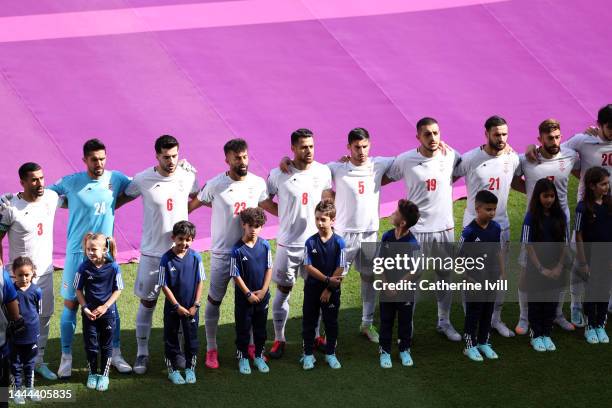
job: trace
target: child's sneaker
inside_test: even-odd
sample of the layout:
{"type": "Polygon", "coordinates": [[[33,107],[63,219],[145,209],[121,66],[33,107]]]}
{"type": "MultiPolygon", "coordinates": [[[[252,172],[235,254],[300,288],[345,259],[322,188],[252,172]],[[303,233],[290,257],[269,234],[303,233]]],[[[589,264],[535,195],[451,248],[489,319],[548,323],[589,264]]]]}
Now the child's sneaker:
{"type": "Polygon", "coordinates": [[[498,355],[497,354],[492,348],[490,344],[478,344],[477,347],[480,353],[483,354],[486,358],[491,359],[498,359],[498,355]]]}
{"type": "Polygon", "coordinates": [[[256,357],[253,361],[255,367],[257,368],[260,373],[267,373],[269,372],[269,368],[264,359],[265,358],[260,357],[256,357]]]}
{"type": "Polygon", "coordinates": [[[373,324],[365,325],[362,324],[360,327],[360,333],[364,335],[364,336],[368,338],[368,340],[374,343],[379,343],[379,335],[377,331],[375,326],[373,324]]]}
{"type": "Polygon", "coordinates": [[[380,356],[380,366],[383,368],[391,368],[392,366],[391,356],[390,354],[383,351],[381,351],[380,356]]]}
{"type": "Polygon", "coordinates": [[[543,343],[547,351],[555,351],[556,349],[556,347],[551,338],[547,336],[544,336],[543,339],[543,343]]]}
{"type": "Polygon", "coordinates": [[[96,388],[97,391],[107,391],[109,387],[109,378],[110,377],[101,375],[100,377],[99,375],[98,382],[96,388]]]}
{"type": "Polygon", "coordinates": [[[576,327],[577,327],[581,328],[586,326],[586,324],[584,316],[581,310],[577,308],[572,308],[571,313],[571,323],[576,327]]]}
{"type": "Polygon", "coordinates": [[[88,376],[86,386],[90,389],[96,389],[99,375],[90,373],[88,376]]]}
{"type": "Polygon", "coordinates": [[[305,370],[309,370],[314,368],[314,363],[315,365],[316,360],[313,355],[303,355],[300,361],[303,365],[303,369],[305,370]]]}
{"type": "Polygon", "coordinates": [[[196,382],[196,375],[194,370],[187,368],[189,369],[185,369],[185,382],[188,384],[195,384],[196,382]]]}
{"type": "Polygon", "coordinates": [[[543,337],[539,337],[535,338],[532,338],[530,342],[531,345],[534,350],[538,352],[545,352],[546,348],[543,341],[543,337]]]}
{"type": "Polygon", "coordinates": [[[519,321],[516,326],[515,329],[516,334],[520,335],[524,335],[527,334],[529,328],[529,324],[527,320],[520,317],[519,321]]]}
{"type": "Polygon", "coordinates": [[[39,392],[33,387],[29,387],[31,388],[26,388],[27,393],[26,394],[30,399],[31,401],[36,402],[40,402],[43,400],[42,399],[39,392]]]}
{"type": "Polygon", "coordinates": [[[26,402],[24,390],[23,388],[15,388],[14,390],[13,403],[17,405],[24,405],[26,402]]]}
{"type": "Polygon", "coordinates": [[[463,354],[467,356],[470,360],[477,362],[481,362],[483,361],[483,357],[475,346],[471,346],[473,347],[466,348],[463,350],[463,354]]]}
{"type": "Polygon", "coordinates": [[[249,360],[246,358],[240,358],[239,361],[239,372],[246,375],[251,374],[251,370],[249,360]]]}
{"type": "Polygon", "coordinates": [[[341,365],[335,354],[331,354],[330,356],[329,354],[325,356],[325,359],[329,366],[333,369],[340,369],[341,367],[341,365]]]}
{"type": "Polygon", "coordinates": [[[600,327],[595,328],[595,330],[599,343],[603,343],[605,344],[609,343],[609,338],[603,326],[598,326],[600,327]]]}
{"type": "Polygon", "coordinates": [[[597,333],[595,329],[589,326],[588,325],[585,329],[585,335],[586,341],[590,344],[597,344],[599,343],[599,339],[597,333]]]}
{"type": "Polygon", "coordinates": [[[218,353],[216,349],[212,350],[208,350],[206,354],[205,366],[212,369],[218,369],[219,367],[218,357],[218,353]]]}
{"type": "Polygon", "coordinates": [[[184,378],[182,376],[178,370],[174,370],[168,374],[168,379],[175,385],[182,385],[186,383],[184,378]]]}
{"type": "Polygon", "coordinates": [[[399,353],[400,359],[401,361],[403,366],[413,366],[413,362],[412,358],[410,354],[410,350],[404,350],[406,351],[402,351],[399,353]]]}

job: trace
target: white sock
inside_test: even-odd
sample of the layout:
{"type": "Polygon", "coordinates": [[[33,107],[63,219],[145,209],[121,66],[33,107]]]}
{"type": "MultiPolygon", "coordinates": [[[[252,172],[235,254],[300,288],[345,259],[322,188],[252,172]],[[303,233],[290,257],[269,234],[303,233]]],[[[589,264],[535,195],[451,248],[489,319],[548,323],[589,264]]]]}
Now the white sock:
{"type": "Polygon", "coordinates": [[[372,324],[374,319],[375,306],[376,298],[376,292],[373,286],[372,282],[367,282],[362,279],[361,283],[362,311],[362,325],[367,326],[372,324]]]}
{"type": "Polygon", "coordinates": [[[446,322],[450,323],[450,313],[452,302],[452,291],[437,291],[436,294],[437,299],[438,319],[439,322],[446,322]]]}
{"type": "Polygon", "coordinates": [[[148,344],[152,326],[152,321],[155,307],[149,308],[140,303],[139,306],[136,317],[135,329],[137,342],[137,355],[139,356],[143,355],[148,357],[149,353],[148,344]]]}
{"type": "Polygon", "coordinates": [[[559,295],[558,303],[555,317],[562,317],[564,316],[563,311],[563,307],[565,302],[566,292],[564,291],[562,291],[559,295]]]}
{"type": "Polygon", "coordinates": [[[492,316],[492,323],[495,323],[502,322],[501,317],[501,312],[503,307],[505,296],[505,292],[503,291],[496,291],[496,296],[493,315],[492,316]]]}
{"type": "Polygon", "coordinates": [[[319,317],[317,324],[315,328],[315,338],[318,337],[320,337],[320,329],[322,321],[322,312],[320,312],[319,317]]]}
{"type": "Polygon", "coordinates": [[[210,301],[206,303],[205,316],[205,327],[207,346],[207,351],[213,350],[217,350],[217,343],[216,339],[217,337],[218,325],[220,314],[220,305],[213,305],[210,301]]]}
{"type": "Polygon", "coordinates": [[[527,321],[528,319],[528,299],[527,292],[519,290],[518,291],[519,304],[520,312],[519,319],[527,321]]]}
{"type": "Polygon", "coordinates": [[[38,352],[36,359],[36,366],[38,366],[44,362],[44,358],[45,350],[49,335],[50,324],[50,320],[51,316],[45,317],[41,316],[39,320],[40,334],[37,342],[38,352]]]}
{"type": "Polygon", "coordinates": [[[286,324],[289,314],[289,303],[290,293],[285,293],[277,289],[274,299],[273,304],[273,320],[275,335],[275,340],[285,342],[285,328],[286,324]]]}
{"type": "Polygon", "coordinates": [[[573,276],[576,272],[572,272],[572,277],[570,281],[571,308],[574,309],[582,310],[582,303],[584,292],[584,282],[578,277],[573,276]]]}

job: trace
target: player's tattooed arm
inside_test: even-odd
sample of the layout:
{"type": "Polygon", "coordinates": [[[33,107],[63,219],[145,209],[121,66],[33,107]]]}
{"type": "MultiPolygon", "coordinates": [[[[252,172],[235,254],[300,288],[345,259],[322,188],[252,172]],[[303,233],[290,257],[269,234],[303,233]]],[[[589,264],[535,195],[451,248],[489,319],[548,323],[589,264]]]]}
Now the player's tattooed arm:
{"type": "Polygon", "coordinates": [[[524,194],[526,194],[526,190],[525,181],[522,177],[518,176],[514,176],[511,183],[511,188],[515,190],[524,194]]]}
{"type": "Polygon", "coordinates": [[[290,166],[292,165],[292,161],[289,157],[285,156],[280,160],[279,164],[279,168],[281,171],[281,172],[286,174],[290,173],[290,166]]]}
{"type": "Polygon", "coordinates": [[[136,199],[138,197],[136,196],[132,197],[124,193],[121,193],[117,199],[115,205],[115,209],[118,209],[124,205],[136,199]]]}
{"type": "Polygon", "coordinates": [[[258,206],[274,216],[278,216],[278,205],[277,203],[273,201],[273,196],[270,196],[269,198],[259,203],[258,206]]]}
{"type": "Polygon", "coordinates": [[[2,242],[6,234],[6,231],[0,231],[0,273],[3,265],[3,250],[2,246],[3,242],[2,242]]]}
{"type": "Polygon", "coordinates": [[[212,207],[212,203],[201,201],[196,197],[193,198],[193,199],[189,201],[188,206],[188,213],[190,213],[199,208],[202,206],[212,207]]]}

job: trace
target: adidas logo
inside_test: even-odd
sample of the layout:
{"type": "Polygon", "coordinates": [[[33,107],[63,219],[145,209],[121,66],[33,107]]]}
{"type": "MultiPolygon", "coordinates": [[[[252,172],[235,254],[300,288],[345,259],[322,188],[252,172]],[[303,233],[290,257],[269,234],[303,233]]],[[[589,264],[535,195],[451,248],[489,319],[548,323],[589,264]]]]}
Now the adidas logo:
{"type": "Polygon", "coordinates": [[[318,253],[316,249],[313,249],[312,253],[314,254],[318,253]]]}
{"type": "Polygon", "coordinates": [[[175,272],[176,270],[177,269],[173,266],[171,266],[170,269],[171,272],[175,272]]]}
{"type": "Polygon", "coordinates": [[[108,325],[106,328],[106,330],[112,330],[113,329],[111,325],[108,325]]]}
{"type": "Polygon", "coordinates": [[[475,240],[475,242],[477,242],[482,241],[477,237],[475,240]]]}
{"type": "Polygon", "coordinates": [[[330,304],[328,308],[329,309],[335,309],[335,305],[334,304],[330,304]]]}
{"type": "Polygon", "coordinates": [[[245,256],[243,256],[242,260],[244,261],[248,261],[248,258],[245,256]]]}
{"type": "Polygon", "coordinates": [[[90,277],[89,275],[87,279],[89,280],[93,280],[94,279],[93,276],[90,275],[90,277]]]}

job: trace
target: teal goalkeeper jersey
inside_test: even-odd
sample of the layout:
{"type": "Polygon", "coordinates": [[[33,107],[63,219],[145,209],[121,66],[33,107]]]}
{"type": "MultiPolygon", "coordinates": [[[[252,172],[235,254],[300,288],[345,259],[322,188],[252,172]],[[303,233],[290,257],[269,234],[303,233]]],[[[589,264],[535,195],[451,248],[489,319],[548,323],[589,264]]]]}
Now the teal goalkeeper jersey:
{"type": "Polygon", "coordinates": [[[100,179],[91,179],[87,172],[76,173],[62,178],[49,188],[61,195],[65,196],[68,200],[69,218],[67,233],[67,253],[77,253],[82,251],[82,241],[85,234],[89,232],[99,233],[109,236],[113,235],[116,198],[127,189],[126,188],[130,182],[129,178],[119,171],[105,171],[100,179]]]}

